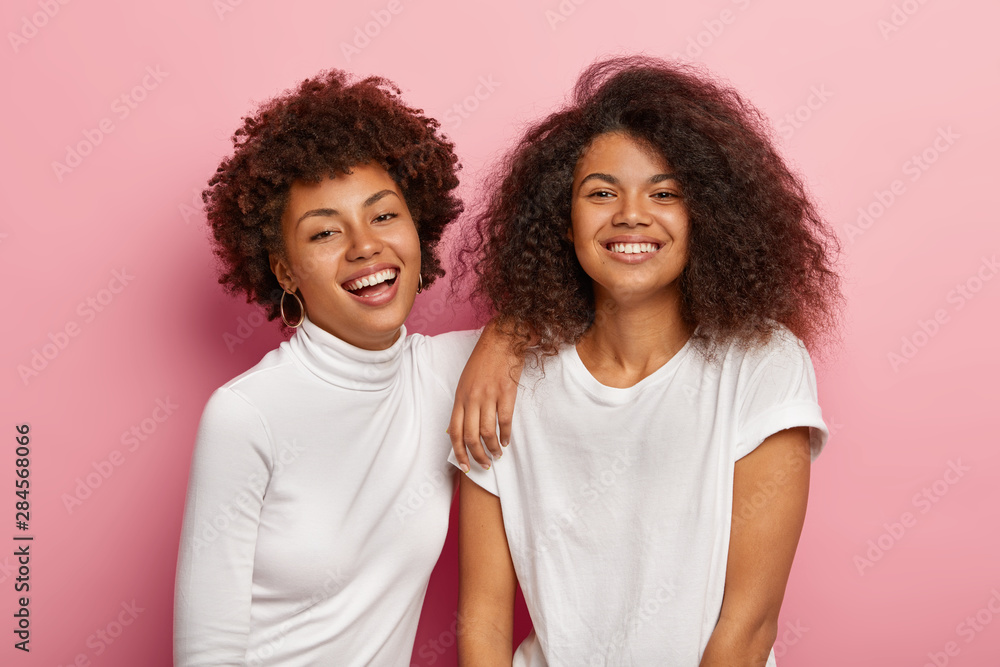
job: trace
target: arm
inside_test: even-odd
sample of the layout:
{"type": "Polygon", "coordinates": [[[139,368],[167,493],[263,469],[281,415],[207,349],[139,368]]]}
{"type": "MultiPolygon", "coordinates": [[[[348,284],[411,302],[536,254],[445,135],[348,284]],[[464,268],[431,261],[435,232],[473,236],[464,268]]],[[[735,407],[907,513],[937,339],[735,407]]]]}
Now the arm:
{"type": "Polygon", "coordinates": [[[246,664],[250,622],[252,576],[259,518],[265,489],[270,473],[270,442],[257,411],[241,397],[228,389],[220,389],[210,399],[202,417],[192,463],[181,540],[176,583],[174,631],[174,664],[179,667],[241,665],[246,664]]]}
{"type": "Polygon", "coordinates": [[[499,499],[462,474],[460,484],[459,547],[460,577],[458,619],[458,640],[459,662],[464,667],[489,667],[500,665],[508,667],[512,664],[513,612],[517,581],[506,537],[499,499]]]}
{"type": "Polygon", "coordinates": [[[764,666],[776,637],[778,616],[806,511],[810,468],[809,432],[807,427],[797,427],[778,432],[765,439],[761,445],[736,462],[734,476],[733,518],[723,602],[719,621],[709,641],[701,661],[701,667],[764,666]],[[760,496],[766,497],[766,504],[760,505],[760,496]],[[749,503],[756,496],[757,505],[749,503]]]}
{"type": "Polygon", "coordinates": [[[512,418],[518,383],[523,365],[523,357],[515,355],[511,349],[512,337],[499,331],[495,322],[490,322],[484,329],[462,374],[457,388],[454,407],[448,430],[459,466],[465,473],[470,469],[467,451],[484,468],[489,468],[491,459],[486,452],[487,448],[494,458],[502,457],[502,446],[509,444],[512,418]],[[496,435],[499,421],[499,441],[496,435]]]}

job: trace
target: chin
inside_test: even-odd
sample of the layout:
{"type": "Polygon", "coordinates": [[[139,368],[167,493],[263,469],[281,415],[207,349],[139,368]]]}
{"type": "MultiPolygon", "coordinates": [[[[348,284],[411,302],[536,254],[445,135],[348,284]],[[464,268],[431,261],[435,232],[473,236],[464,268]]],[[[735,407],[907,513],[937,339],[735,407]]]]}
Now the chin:
{"type": "Polygon", "coordinates": [[[408,309],[406,314],[402,316],[397,315],[392,317],[388,317],[372,322],[369,328],[370,335],[374,337],[383,338],[387,336],[392,336],[399,332],[399,331],[404,324],[409,311],[408,309]]]}

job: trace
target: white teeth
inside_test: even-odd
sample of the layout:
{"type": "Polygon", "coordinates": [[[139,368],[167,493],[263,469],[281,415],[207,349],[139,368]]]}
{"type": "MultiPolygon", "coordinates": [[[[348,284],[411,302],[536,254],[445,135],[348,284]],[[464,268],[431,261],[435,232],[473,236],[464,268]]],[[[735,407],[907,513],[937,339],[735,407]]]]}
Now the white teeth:
{"type": "Polygon", "coordinates": [[[609,250],[616,253],[631,254],[638,254],[655,252],[658,248],[658,244],[648,243],[613,243],[608,245],[609,250]]]}
{"type": "Polygon", "coordinates": [[[397,277],[397,272],[393,269],[387,269],[362,277],[344,286],[349,291],[355,291],[364,287],[376,285],[397,277]]]}

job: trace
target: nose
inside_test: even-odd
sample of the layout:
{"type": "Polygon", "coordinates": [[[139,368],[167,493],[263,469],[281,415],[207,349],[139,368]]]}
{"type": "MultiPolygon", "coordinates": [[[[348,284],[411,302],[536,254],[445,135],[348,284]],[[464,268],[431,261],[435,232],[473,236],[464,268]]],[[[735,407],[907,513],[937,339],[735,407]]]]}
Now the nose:
{"type": "Polygon", "coordinates": [[[649,218],[643,207],[643,201],[642,197],[627,194],[619,195],[619,206],[612,219],[612,225],[632,228],[637,226],[649,224],[649,218]]]}
{"type": "Polygon", "coordinates": [[[380,238],[376,232],[368,225],[358,225],[352,234],[351,239],[351,245],[347,253],[347,258],[352,261],[369,259],[381,252],[383,245],[380,238]]]}

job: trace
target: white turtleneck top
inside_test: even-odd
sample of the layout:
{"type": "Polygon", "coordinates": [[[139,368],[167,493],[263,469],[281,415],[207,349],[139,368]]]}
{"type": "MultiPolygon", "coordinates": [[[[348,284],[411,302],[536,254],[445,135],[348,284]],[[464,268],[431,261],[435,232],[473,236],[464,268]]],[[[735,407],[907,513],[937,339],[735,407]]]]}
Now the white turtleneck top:
{"type": "Polygon", "coordinates": [[[219,665],[401,665],[409,662],[428,578],[444,544],[453,489],[453,470],[445,459],[450,446],[446,431],[457,381],[476,340],[476,332],[460,332],[431,337],[405,333],[386,351],[368,351],[353,347],[306,320],[293,337],[265,356],[257,365],[215,391],[204,409],[193,457],[179,555],[175,601],[174,658],[176,666],[219,665]]]}

